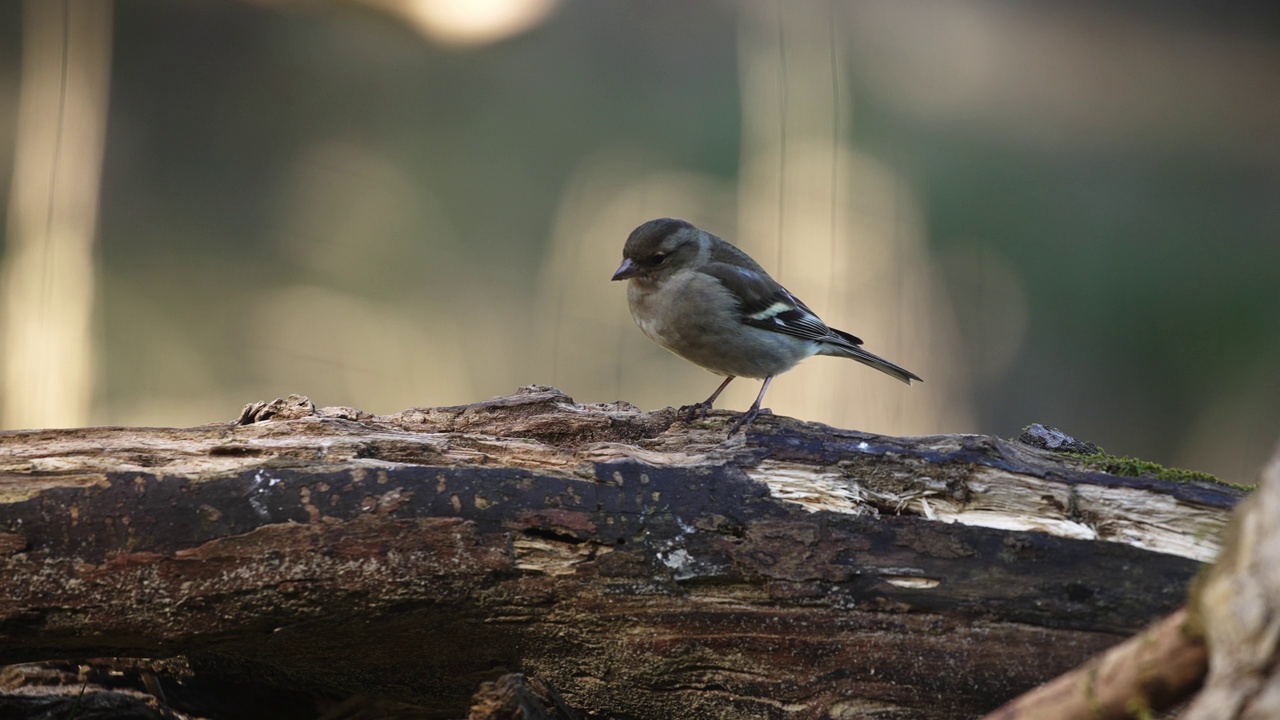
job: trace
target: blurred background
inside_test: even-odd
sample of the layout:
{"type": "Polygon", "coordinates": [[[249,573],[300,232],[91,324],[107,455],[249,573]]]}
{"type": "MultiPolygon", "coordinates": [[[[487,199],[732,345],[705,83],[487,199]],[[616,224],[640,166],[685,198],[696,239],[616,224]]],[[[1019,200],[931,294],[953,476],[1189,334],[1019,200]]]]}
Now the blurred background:
{"type": "MultiPolygon", "coordinates": [[[[983,432],[1009,437],[1030,421],[1052,424],[1110,450],[1252,482],[1280,429],[1280,4],[1168,1],[1017,4],[1006,0],[404,0],[294,1],[33,0],[0,3],[0,330],[4,429],[105,424],[183,426],[233,419],[245,403],[301,392],[321,405],[352,405],[371,412],[478,401],[532,383],[553,384],[582,402],[626,400],[648,409],[702,400],[719,379],[652,346],[631,323],[622,284],[609,282],[628,232],[651,217],[681,216],[742,246],[826,319],[927,380],[910,388],[852,362],[817,357],[773,383],[767,403],[775,412],[881,433],[983,432]]],[[[719,406],[745,410],[759,383],[737,381],[719,406]]]]}

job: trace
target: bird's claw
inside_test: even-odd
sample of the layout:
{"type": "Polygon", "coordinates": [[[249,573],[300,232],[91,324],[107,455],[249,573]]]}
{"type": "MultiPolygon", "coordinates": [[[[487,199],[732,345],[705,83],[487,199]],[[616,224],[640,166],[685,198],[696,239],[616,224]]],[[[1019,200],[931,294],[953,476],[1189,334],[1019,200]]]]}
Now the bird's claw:
{"type": "Polygon", "coordinates": [[[737,421],[729,428],[728,436],[732,436],[740,429],[750,425],[762,414],[771,415],[771,410],[767,408],[752,408],[741,415],[737,421]]]}
{"type": "Polygon", "coordinates": [[[712,407],[712,404],[706,401],[684,406],[678,409],[685,423],[692,422],[695,418],[700,419],[705,418],[712,407]]]}

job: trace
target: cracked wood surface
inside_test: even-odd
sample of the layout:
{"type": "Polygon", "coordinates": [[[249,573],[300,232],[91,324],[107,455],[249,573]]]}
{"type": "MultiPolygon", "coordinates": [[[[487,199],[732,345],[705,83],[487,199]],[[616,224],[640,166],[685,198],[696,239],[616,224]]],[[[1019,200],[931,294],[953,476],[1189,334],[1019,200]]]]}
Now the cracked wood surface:
{"type": "Polygon", "coordinates": [[[687,425],[670,409],[646,413],[624,403],[585,406],[550,388],[535,387],[481,404],[374,416],[349,408],[316,409],[304,398],[247,407],[239,423],[182,429],[98,428],[0,433],[0,573],[10,580],[0,585],[0,663],[98,656],[187,657],[195,671],[221,677],[250,677],[282,688],[373,695],[414,703],[437,717],[461,717],[479,683],[517,670],[545,678],[588,717],[649,718],[969,718],[1070,667],[1179,605],[1200,563],[1217,553],[1217,536],[1239,494],[1226,488],[1107,476],[1059,454],[985,436],[889,438],[766,416],[744,434],[725,440],[729,412],[687,425]]]}

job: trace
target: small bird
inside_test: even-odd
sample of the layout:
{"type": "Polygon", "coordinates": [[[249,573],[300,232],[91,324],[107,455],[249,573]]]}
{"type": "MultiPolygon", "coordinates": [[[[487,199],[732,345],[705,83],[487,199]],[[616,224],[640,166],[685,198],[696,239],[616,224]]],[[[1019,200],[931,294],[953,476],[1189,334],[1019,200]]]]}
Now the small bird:
{"type": "Polygon", "coordinates": [[[704,415],[735,376],[763,379],[763,386],[752,407],[731,426],[729,436],[755,420],[772,378],[815,354],[854,359],[909,384],[922,378],[861,348],[862,341],[851,334],[828,327],[814,312],[767,274],[761,266],[737,247],[681,219],[659,218],[640,225],[629,235],[623,250],[623,260],[611,280],[629,280],[628,297],[631,315],[644,334],[664,349],[726,378],[707,400],[685,408],[690,419],[696,414],[704,415]]]}

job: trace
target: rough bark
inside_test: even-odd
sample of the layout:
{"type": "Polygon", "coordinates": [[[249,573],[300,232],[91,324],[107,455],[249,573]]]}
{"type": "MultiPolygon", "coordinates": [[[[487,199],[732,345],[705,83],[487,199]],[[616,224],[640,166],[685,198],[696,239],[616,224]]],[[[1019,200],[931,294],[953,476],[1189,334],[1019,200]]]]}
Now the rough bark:
{"type": "Polygon", "coordinates": [[[1261,720],[1280,717],[1280,520],[1280,446],[1264,471],[1256,492],[1239,507],[1228,531],[1228,541],[1220,559],[1197,585],[1192,596],[1193,625],[1203,633],[1209,652],[1210,669],[1204,688],[1184,717],[1188,720],[1261,720]]]}
{"type": "Polygon", "coordinates": [[[238,423],[183,429],[103,428],[0,433],[0,576],[13,579],[0,585],[0,663],[108,656],[185,657],[196,679],[238,681],[327,697],[359,696],[412,704],[421,717],[463,718],[476,688],[508,672],[528,672],[544,680],[586,718],[968,718],[1060,673],[1179,606],[1240,493],[1221,487],[1116,477],[1088,470],[1073,457],[984,436],[888,438],[768,416],[726,441],[727,413],[687,425],[673,409],[646,413],[626,404],[580,405],[553,389],[537,387],[477,405],[372,416],[346,407],[317,410],[305,399],[249,406],[238,423]]]}
{"type": "Polygon", "coordinates": [[[1136,717],[1149,717],[1152,711],[1166,710],[1186,700],[1202,683],[1207,668],[1207,652],[1201,637],[1188,631],[1187,612],[1183,608],[1141,633],[1116,646],[1077,669],[1019,697],[986,716],[982,720],[1123,720],[1136,717]]]}
{"type": "Polygon", "coordinates": [[[1087,664],[1007,703],[983,720],[1101,720],[1146,717],[1149,711],[1168,709],[1205,687],[1177,716],[1185,720],[1261,720],[1280,716],[1280,539],[1280,445],[1252,495],[1236,509],[1227,530],[1227,542],[1214,566],[1198,577],[1192,589],[1190,610],[1181,610],[1087,664]]]}

